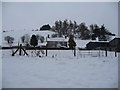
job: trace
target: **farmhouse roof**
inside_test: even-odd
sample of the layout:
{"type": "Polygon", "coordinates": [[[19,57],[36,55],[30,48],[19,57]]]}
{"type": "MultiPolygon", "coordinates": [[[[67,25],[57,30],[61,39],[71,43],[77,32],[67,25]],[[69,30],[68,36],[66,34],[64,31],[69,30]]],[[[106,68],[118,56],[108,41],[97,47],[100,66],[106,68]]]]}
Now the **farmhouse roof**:
{"type": "Polygon", "coordinates": [[[47,44],[47,42],[43,42],[45,43],[38,43],[38,46],[46,46],[47,44]]]}
{"type": "Polygon", "coordinates": [[[67,39],[63,38],[48,38],[47,41],[52,41],[63,42],[67,42],[68,41],[68,37],[67,39]]]}

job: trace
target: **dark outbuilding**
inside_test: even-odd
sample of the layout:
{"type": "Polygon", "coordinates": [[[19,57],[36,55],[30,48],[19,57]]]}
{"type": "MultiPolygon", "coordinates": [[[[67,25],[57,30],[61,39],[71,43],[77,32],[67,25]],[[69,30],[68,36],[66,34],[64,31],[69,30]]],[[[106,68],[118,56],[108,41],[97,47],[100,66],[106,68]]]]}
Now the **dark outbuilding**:
{"type": "Polygon", "coordinates": [[[103,49],[109,46],[109,42],[88,42],[90,43],[86,44],[86,48],[89,49],[96,49],[100,48],[103,49]]]}
{"type": "Polygon", "coordinates": [[[115,38],[109,42],[109,46],[111,50],[113,50],[120,51],[120,38],[115,38]]]}

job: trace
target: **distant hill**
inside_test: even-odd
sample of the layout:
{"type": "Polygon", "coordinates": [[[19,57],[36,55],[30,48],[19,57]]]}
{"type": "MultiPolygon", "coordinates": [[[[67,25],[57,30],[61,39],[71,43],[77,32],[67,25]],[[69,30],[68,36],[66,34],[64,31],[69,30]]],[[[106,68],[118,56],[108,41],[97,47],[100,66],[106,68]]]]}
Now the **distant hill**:
{"type": "Polygon", "coordinates": [[[30,38],[33,34],[38,35],[44,36],[45,39],[48,35],[48,33],[51,37],[52,34],[55,34],[55,32],[46,30],[44,31],[34,31],[30,30],[32,31],[28,30],[22,30],[16,31],[18,30],[14,31],[10,31],[4,32],[2,34],[2,46],[8,46],[7,42],[4,40],[5,35],[6,36],[10,36],[14,38],[15,40],[13,44],[14,45],[18,45],[18,40],[21,44],[21,37],[26,34],[30,35],[30,38]]]}

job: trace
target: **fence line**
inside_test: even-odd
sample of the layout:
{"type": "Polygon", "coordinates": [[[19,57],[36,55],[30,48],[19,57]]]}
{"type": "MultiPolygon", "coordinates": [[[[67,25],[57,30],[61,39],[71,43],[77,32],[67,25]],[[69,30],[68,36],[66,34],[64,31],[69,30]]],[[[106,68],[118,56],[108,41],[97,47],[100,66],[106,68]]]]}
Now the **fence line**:
{"type": "MultiPolygon", "coordinates": [[[[76,52],[72,54],[75,56],[79,56],[78,55],[82,57],[89,55],[87,56],[97,57],[106,56],[107,57],[106,53],[108,53],[108,51],[98,49],[96,50],[91,50],[84,48],[75,48],[77,49],[73,51],[76,52]],[[95,53],[95,51],[96,51],[96,52],[95,53]]],[[[48,53],[49,55],[48,50],[72,50],[69,48],[54,48],[40,47],[34,47],[36,48],[32,47],[24,47],[24,46],[22,47],[26,50],[45,50],[46,52],[45,51],[46,57],[48,53]]],[[[18,47],[19,46],[14,46],[12,47],[1,47],[1,49],[4,49],[2,50],[7,49],[17,49],[18,47]]],[[[115,57],[119,56],[117,54],[119,53],[115,52],[114,55],[115,57]]]]}

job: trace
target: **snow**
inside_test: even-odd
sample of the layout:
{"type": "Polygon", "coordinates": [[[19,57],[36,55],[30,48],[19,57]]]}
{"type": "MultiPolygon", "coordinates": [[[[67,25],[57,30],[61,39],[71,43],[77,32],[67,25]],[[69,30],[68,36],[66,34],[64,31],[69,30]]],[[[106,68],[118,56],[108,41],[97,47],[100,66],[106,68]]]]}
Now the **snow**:
{"type": "Polygon", "coordinates": [[[47,44],[47,42],[42,42],[44,43],[38,43],[38,46],[46,46],[47,44]]]}
{"type": "Polygon", "coordinates": [[[5,40],[4,39],[5,36],[9,36],[14,37],[15,41],[14,41],[13,45],[18,45],[18,41],[21,42],[21,37],[26,34],[29,34],[30,36],[30,38],[33,34],[37,35],[36,34],[43,36],[44,36],[45,40],[46,38],[48,35],[48,34],[51,35],[55,33],[56,32],[49,31],[47,30],[43,31],[39,31],[25,30],[17,30],[19,31],[15,30],[17,31],[10,30],[12,31],[7,31],[2,33],[2,46],[9,46],[5,40]]]}
{"type": "MultiPolygon", "coordinates": [[[[2,57],[2,87],[5,88],[117,88],[118,86],[118,57],[114,57],[114,52],[108,52],[108,57],[104,57],[105,51],[97,51],[99,50],[91,51],[82,51],[77,50],[76,52],[76,56],[73,55],[73,51],[71,50],[48,50],[48,56],[42,55],[42,57],[39,57],[35,55],[32,55],[30,50],[26,50],[29,55],[30,56],[19,56],[18,53],[14,56],[11,56],[11,50],[3,50],[1,57],[2,57]]],[[[4,39],[5,36],[11,36],[15,38],[15,42],[14,45],[17,45],[18,41],[19,41],[21,36],[25,34],[29,34],[30,36],[33,34],[38,34],[44,36],[45,38],[49,35],[54,34],[54,32],[48,31],[33,31],[23,30],[19,31],[15,30],[17,31],[11,31],[5,32],[3,33],[2,42],[3,40],[2,46],[8,46],[6,41],[4,39]]],[[[77,47],[84,48],[88,42],[92,41],[94,40],[81,40],[75,39],[75,41],[77,45],[77,47]]],[[[66,41],[69,39],[57,38],[52,38],[49,40],[62,41],[66,41]]],[[[43,46],[47,44],[46,42],[42,43],[39,43],[39,45],[43,45],[43,46]]],[[[14,51],[16,50],[15,48],[14,51]]]]}
{"type": "Polygon", "coordinates": [[[104,54],[106,52],[102,51],[78,51],[77,49],[77,57],[73,56],[73,51],[71,50],[49,50],[48,52],[48,56],[41,57],[31,56],[31,51],[29,50],[27,51],[29,55],[29,57],[27,56],[18,56],[20,55],[11,56],[11,50],[3,50],[3,56],[2,54],[3,62],[3,88],[117,88],[118,86],[118,58],[116,57],[114,57],[114,53],[112,52],[108,52],[108,57],[105,57],[104,54]]]}
{"type": "MultiPolygon", "coordinates": [[[[25,30],[17,30],[19,31],[15,30],[17,31],[11,30],[11,31],[7,31],[2,33],[3,34],[2,37],[2,46],[6,47],[9,46],[8,44],[4,39],[5,36],[11,36],[15,38],[15,40],[13,44],[13,46],[17,46],[18,44],[18,40],[21,44],[21,39],[20,39],[23,35],[28,34],[30,35],[30,37],[34,34],[38,34],[42,36],[44,36],[45,40],[49,33],[49,35],[55,34],[55,32],[46,30],[44,31],[39,31],[25,30]]],[[[92,42],[98,42],[98,40],[86,40],[74,39],[76,43],[77,47],[81,48],[85,48],[87,43],[92,42]]],[[[56,37],[58,38],[47,38],[47,41],[59,41],[66,42],[70,39],[68,38],[64,39],[66,38],[60,38],[56,37]]],[[[46,42],[42,43],[38,43],[38,46],[44,46],[48,43],[46,42]]]]}
{"type": "Polygon", "coordinates": [[[48,38],[47,41],[58,41],[67,42],[68,40],[68,38],[66,39],[62,37],[60,38],[48,38]]]}
{"type": "MultiPolygon", "coordinates": [[[[13,44],[13,46],[17,46],[18,45],[18,41],[21,42],[21,39],[20,39],[23,35],[28,34],[31,36],[34,34],[38,34],[44,36],[45,40],[46,38],[48,35],[48,34],[51,35],[55,33],[56,32],[48,31],[49,30],[41,31],[37,31],[27,30],[23,30],[19,31],[21,30],[17,31],[18,30],[14,31],[13,30],[9,31],[3,32],[2,41],[2,46],[6,47],[9,46],[8,44],[4,39],[5,36],[11,36],[15,38],[15,40],[13,44]],[[18,33],[20,34],[17,34],[18,33]]],[[[97,41],[95,40],[83,40],[75,39],[75,40],[77,47],[84,48],[87,46],[85,45],[91,41],[97,41]]],[[[47,38],[47,41],[58,41],[67,42],[69,38],[64,39],[66,38],[47,38]]],[[[38,47],[40,44],[40,46],[44,46],[48,43],[46,42],[42,43],[38,43],[38,47]]]]}
{"type": "MultiPolygon", "coordinates": [[[[89,43],[90,41],[94,41],[94,40],[79,40],[79,39],[75,39],[75,40],[77,47],[79,47],[79,48],[85,48],[87,43],[89,43]]],[[[96,41],[96,40],[95,41],[96,41]]]]}

